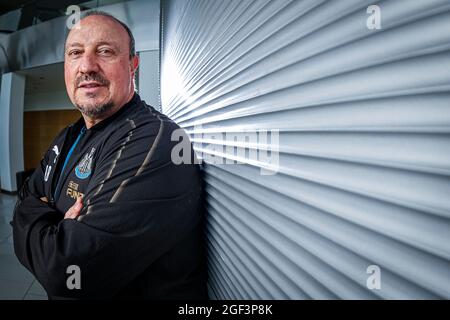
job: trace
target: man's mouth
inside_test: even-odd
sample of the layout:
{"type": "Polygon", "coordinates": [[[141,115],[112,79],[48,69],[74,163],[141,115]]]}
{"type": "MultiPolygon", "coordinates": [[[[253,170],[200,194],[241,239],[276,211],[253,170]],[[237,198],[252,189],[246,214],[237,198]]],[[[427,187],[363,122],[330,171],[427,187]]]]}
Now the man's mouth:
{"type": "Polygon", "coordinates": [[[103,83],[89,81],[89,82],[81,82],[77,89],[81,89],[81,93],[82,92],[89,95],[96,94],[101,91],[103,87],[106,87],[106,85],[102,84],[103,83]]]}
{"type": "Polygon", "coordinates": [[[101,83],[95,82],[83,82],[77,87],[82,88],[89,88],[87,89],[93,88],[97,88],[103,86],[101,83]]]}

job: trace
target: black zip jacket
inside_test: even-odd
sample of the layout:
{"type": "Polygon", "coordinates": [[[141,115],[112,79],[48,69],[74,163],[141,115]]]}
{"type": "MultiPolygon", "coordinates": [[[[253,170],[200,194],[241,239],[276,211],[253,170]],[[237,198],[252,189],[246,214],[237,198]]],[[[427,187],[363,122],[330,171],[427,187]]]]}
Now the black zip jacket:
{"type": "Polygon", "coordinates": [[[201,183],[198,165],[181,164],[176,166],[171,160],[171,150],[179,141],[171,141],[172,132],[179,128],[174,122],[146,104],[135,94],[132,100],[111,116],[86,131],[83,118],[66,128],[56,137],[36,170],[20,191],[12,222],[15,253],[22,264],[33,273],[46,290],[50,299],[67,298],[95,299],[122,298],[174,299],[207,299],[202,232],[201,183]],[[64,214],[75,202],[78,195],[83,195],[83,209],[78,219],[64,219],[64,214]],[[71,265],[78,266],[80,271],[81,288],[68,289],[67,282],[73,271],[71,265]],[[41,201],[40,197],[47,197],[48,203],[41,201]]]}

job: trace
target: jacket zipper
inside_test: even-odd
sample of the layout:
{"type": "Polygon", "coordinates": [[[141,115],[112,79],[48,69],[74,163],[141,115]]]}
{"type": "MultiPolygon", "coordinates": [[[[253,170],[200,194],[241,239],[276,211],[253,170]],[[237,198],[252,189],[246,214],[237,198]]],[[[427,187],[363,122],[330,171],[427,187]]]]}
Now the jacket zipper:
{"type": "MultiPolygon", "coordinates": [[[[50,194],[49,205],[54,208],[55,206],[54,191],[55,193],[57,185],[53,191],[53,189],[55,177],[55,174],[59,166],[61,159],[62,154],[65,149],[67,141],[67,138],[71,135],[73,128],[73,124],[71,124],[64,137],[60,154],[57,159],[55,166],[54,173],[53,172],[50,188],[50,194]]],[[[60,178],[62,171],[58,177],[58,179],[60,178]]]]}

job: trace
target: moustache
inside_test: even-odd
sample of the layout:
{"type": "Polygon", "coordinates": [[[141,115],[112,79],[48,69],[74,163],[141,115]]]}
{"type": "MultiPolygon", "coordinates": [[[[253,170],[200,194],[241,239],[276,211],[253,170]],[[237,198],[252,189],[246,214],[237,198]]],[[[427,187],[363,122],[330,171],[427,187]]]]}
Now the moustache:
{"type": "Polygon", "coordinates": [[[109,85],[109,81],[99,74],[97,73],[93,73],[91,74],[86,74],[82,75],[76,79],[76,87],[79,87],[82,82],[94,81],[98,83],[103,86],[107,86],[109,85]]]}

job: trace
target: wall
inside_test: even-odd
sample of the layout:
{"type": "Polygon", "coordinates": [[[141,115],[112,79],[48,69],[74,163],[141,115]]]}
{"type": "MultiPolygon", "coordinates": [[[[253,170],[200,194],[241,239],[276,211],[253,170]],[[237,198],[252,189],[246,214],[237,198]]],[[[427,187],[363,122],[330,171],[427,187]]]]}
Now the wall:
{"type": "Polygon", "coordinates": [[[24,109],[27,113],[27,111],[33,111],[56,110],[74,110],[75,108],[68,97],[66,91],[61,91],[57,91],[45,92],[30,94],[25,95],[25,102],[24,109]]]}
{"type": "Polygon", "coordinates": [[[210,281],[209,291],[212,298],[281,299],[367,299],[450,298],[450,31],[450,4],[449,0],[413,1],[392,0],[300,1],[275,0],[241,1],[163,1],[162,18],[161,98],[163,111],[187,130],[204,165],[206,186],[207,226],[210,281]],[[269,148],[271,157],[261,157],[269,148]],[[267,139],[266,130],[274,134],[267,139]]]}
{"type": "Polygon", "coordinates": [[[23,141],[24,155],[24,162],[25,170],[36,168],[53,140],[60,131],[68,125],[77,121],[81,116],[79,111],[72,108],[72,110],[52,110],[42,111],[24,112],[24,137],[23,141]]]}
{"type": "Polygon", "coordinates": [[[25,83],[25,76],[15,73],[8,73],[1,76],[0,105],[0,189],[11,192],[16,191],[16,172],[23,171],[24,166],[23,161],[23,151],[22,147],[23,135],[23,111],[25,83]]]}
{"type": "Polygon", "coordinates": [[[159,50],[154,50],[150,51],[145,51],[139,52],[140,62],[138,70],[138,92],[142,100],[143,100],[148,104],[152,106],[158,110],[160,110],[159,83],[159,50]]]}

